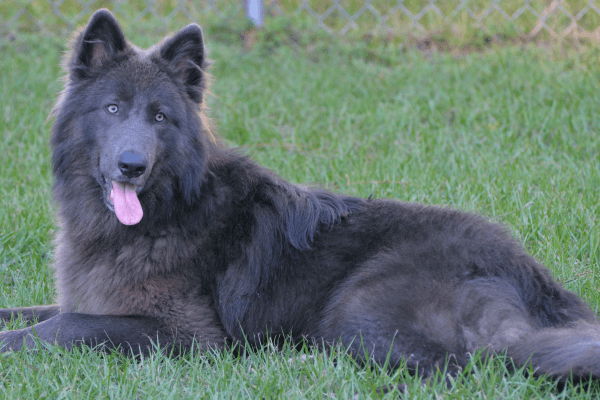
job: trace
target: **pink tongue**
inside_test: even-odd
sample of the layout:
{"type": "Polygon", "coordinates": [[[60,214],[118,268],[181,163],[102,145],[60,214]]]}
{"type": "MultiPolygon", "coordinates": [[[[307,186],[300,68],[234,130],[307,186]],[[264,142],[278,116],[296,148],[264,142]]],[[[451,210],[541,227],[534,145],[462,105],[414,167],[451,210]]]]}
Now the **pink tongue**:
{"type": "Polygon", "coordinates": [[[126,225],[133,225],[138,223],[143,217],[143,212],[135,190],[135,186],[120,182],[113,182],[113,189],[110,196],[114,206],[115,213],[120,222],[126,225]]]}

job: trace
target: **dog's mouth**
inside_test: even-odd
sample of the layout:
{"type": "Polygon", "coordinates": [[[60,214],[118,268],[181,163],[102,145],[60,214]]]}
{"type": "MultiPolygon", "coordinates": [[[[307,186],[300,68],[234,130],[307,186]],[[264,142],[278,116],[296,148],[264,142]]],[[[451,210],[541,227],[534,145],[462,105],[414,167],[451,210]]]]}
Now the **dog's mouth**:
{"type": "Polygon", "coordinates": [[[137,195],[142,191],[143,186],[137,186],[127,182],[113,181],[102,175],[103,198],[104,202],[108,209],[115,213],[119,221],[125,225],[134,225],[140,222],[143,216],[143,211],[137,195]]]}

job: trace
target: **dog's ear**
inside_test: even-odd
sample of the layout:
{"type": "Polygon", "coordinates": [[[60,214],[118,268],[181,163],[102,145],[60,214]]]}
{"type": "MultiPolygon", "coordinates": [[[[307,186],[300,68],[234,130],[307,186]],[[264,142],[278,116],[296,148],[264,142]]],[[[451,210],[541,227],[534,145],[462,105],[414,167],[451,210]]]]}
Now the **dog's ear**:
{"type": "Polygon", "coordinates": [[[196,24],[190,24],[168,39],[161,45],[159,51],[160,57],[170,65],[171,69],[176,75],[186,86],[187,93],[195,102],[200,103],[202,100],[202,94],[205,84],[203,76],[203,70],[207,65],[205,58],[205,52],[202,31],[200,27],[196,24]]]}
{"type": "Polygon", "coordinates": [[[127,45],[122,31],[113,15],[107,9],[100,9],[93,14],[83,33],[79,35],[76,45],[73,63],[78,66],[91,67],[102,65],[103,60],[109,59],[119,52],[123,51],[127,45]]]}

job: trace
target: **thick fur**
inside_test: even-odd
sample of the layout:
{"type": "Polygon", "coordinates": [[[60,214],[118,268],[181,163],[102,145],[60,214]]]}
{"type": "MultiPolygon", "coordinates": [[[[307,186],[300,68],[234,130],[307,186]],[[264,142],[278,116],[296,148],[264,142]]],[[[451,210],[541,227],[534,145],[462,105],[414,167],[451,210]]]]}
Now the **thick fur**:
{"type": "Polygon", "coordinates": [[[391,201],[352,198],[290,184],[234,150],[224,148],[210,133],[201,116],[207,63],[200,27],[193,24],[146,51],[127,43],[113,15],[100,9],[77,37],[65,66],[68,75],[65,87],[53,111],[55,119],[52,139],[55,200],[58,204],[61,229],[56,239],[55,266],[59,294],[58,306],[0,310],[0,317],[6,320],[19,313],[29,321],[41,321],[25,329],[0,333],[4,350],[36,346],[33,330],[41,341],[69,347],[78,342],[145,354],[154,343],[186,350],[197,344],[202,348],[240,342],[260,343],[266,336],[289,335],[296,341],[305,338],[321,343],[343,343],[358,360],[397,365],[403,357],[410,368],[426,377],[449,360],[451,371],[461,366],[480,348],[489,353],[506,352],[519,366],[531,363],[538,374],[548,374],[559,379],[600,377],[600,328],[592,311],[574,294],[563,288],[499,226],[472,215],[448,209],[391,201]],[[124,225],[116,218],[111,198],[111,181],[134,186],[144,212],[138,224],[124,225]],[[124,154],[134,160],[138,173],[132,173],[121,164],[124,154]]]}

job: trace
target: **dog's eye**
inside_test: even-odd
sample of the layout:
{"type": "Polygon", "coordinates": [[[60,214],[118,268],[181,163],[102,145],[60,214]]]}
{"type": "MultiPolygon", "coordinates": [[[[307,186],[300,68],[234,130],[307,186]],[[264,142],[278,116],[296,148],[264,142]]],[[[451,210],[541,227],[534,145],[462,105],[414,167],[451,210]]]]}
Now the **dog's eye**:
{"type": "Polygon", "coordinates": [[[164,114],[160,113],[158,113],[157,115],[156,113],[155,119],[157,122],[161,122],[163,121],[165,117],[164,114]]]}
{"type": "Polygon", "coordinates": [[[116,113],[118,110],[118,106],[114,104],[112,104],[106,107],[106,108],[108,112],[112,113],[116,113]]]}

